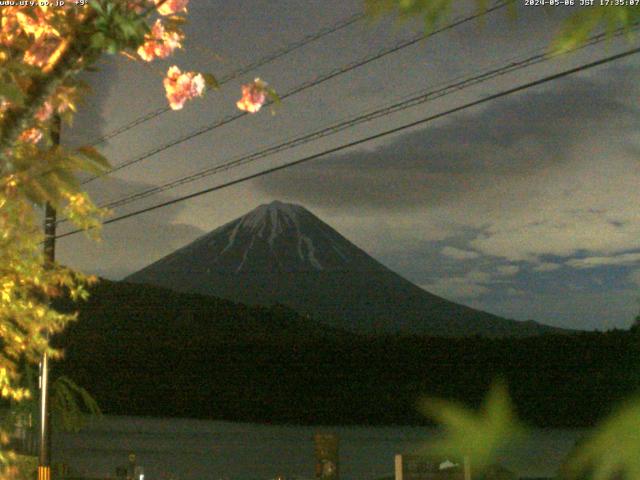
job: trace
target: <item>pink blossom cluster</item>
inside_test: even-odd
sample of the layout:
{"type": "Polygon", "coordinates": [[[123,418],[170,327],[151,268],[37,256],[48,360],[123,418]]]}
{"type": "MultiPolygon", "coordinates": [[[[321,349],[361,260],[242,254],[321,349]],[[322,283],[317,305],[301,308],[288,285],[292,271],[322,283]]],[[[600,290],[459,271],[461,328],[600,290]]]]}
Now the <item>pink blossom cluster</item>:
{"type": "Polygon", "coordinates": [[[59,36],[59,32],[51,25],[53,15],[49,7],[40,6],[35,8],[24,6],[15,6],[11,7],[3,7],[0,19],[0,34],[1,44],[10,45],[15,41],[18,36],[24,34],[37,40],[47,36],[59,36]]]}
{"type": "Polygon", "coordinates": [[[145,61],[149,62],[157,58],[166,58],[172,54],[175,49],[182,47],[181,42],[183,35],[174,31],[166,31],[164,26],[160,20],[156,20],[149,34],[145,38],[145,43],[138,48],[137,53],[145,61]]]}
{"type": "Polygon", "coordinates": [[[203,76],[194,72],[182,72],[176,65],[169,68],[163,83],[165,88],[167,100],[169,101],[170,107],[174,110],[182,109],[186,101],[202,95],[205,88],[205,81],[203,76]]]}
{"type": "Polygon", "coordinates": [[[27,11],[29,7],[20,6],[16,7],[3,7],[2,14],[0,18],[0,44],[13,48],[21,35],[28,37],[30,44],[22,56],[25,63],[41,68],[47,64],[52,54],[60,44],[60,33],[53,25],[54,14],[50,7],[42,6],[32,7],[27,11]]]}
{"type": "Polygon", "coordinates": [[[186,12],[187,8],[188,0],[154,0],[157,7],[158,13],[165,16],[169,15],[173,15],[177,13],[186,12]]]}
{"type": "MultiPolygon", "coordinates": [[[[64,113],[68,110],[70,105],[67,99],[66,103],[63,95],[62,101],[58,97],[57,107],[54,107],[54,104],[50,101],[45,101],[38,111],[36,112],[35,117],[39,122],[45,122],[50,119],[54,112],[60,114],[64,113]]],[[[64,87],[58,90],[63,91],[64,87]]]]}
{"type": "Polygon", "coordinates": [[[41,68],[45,67],[48,63],[52,55],[56,50],[60,44],[60,39],[53,37],[44,37],[35,41],[24,54],[23,59],[27,64],[41,68]]]}
{"type": "MultiPolygon", "coordinates": [[[[0,18],[0,45],[17,50],[26,64],[42,69],[47,74],[64,52],[67,32],[64,28],[66,20],[80,21],[85,9],[68,8],[60,9],[44,6],[39,6],[28,11],[26,6],[2,7],[0,18]]],[[[141,59],[148,62],[169,57],[175,50],[181,48],[184,35],[179,29],[167,26],[171,20],[157,19],[146,36],[143,44],[138,47],[137,54],[141,59]]],[[[169,69],[163,82],[170,107],[175,110],[182,109],[186,101],[202,95],[205,89],[205,77],[195,72],[182,72],[176,65],[169,69]]],[[[22,141],[37,143],[43,134],[39,129],[56,113],[62,113],[73,103],[74,97],[60,90],[50,97],[35,113],[35,127],[24,131],[20,137],[22,141]]],[[[141,14],[154,7],[161,16],[170,16],[186,12],[189,0],[123,0],[124,8],[128,8],[141,14]]],[[[242,86],[242,98],[236,103],[239,109],[252,113],[258,112],[265,103],[269,92],[266,82],[256,78],[253,82],[242,86]]],[[[0,96],[0,116],[15,107],[9,100],[0,96]]],[[[0,61],[3,55],[0,51],[0,61]]]]}
{"type": "Polygon", "coordinates": [[[189,0],[127,0],[127,7],[139,14],[143,14],[149,5],[156,5],[158,13],[165,16],[179,13],[186,12],[187,8],[186,8],[189,0]]]}
{"type": "Polygon", "coordinates": [[[242,97],[236,104],[239,109],[250,113],[254,113],[258,112],[266,101],[266,88],[268,84],[257,77],[253,82],[242,86],[242,97]]]}
{"type": "Polygon", "coordinates": [[[142,14],[145,10],[145,9],[148,5],[148,0],[128,0],[126,3],[126,7],[131,10],[138,14],[142,14]]]}
{"type": "Polygon", "coordinates": [[[45,101],[41,108],[36,112],[35,116],[38,121],[43,122],[47,121],[53,114],[54,108],[50,101],[45,101]]]}
{"type": "MultiPolygon", "coordinates": [[[[50,100],[44,102],[42,106],[36,111],[35,116],[36,120],[43,123],[50,119],[55,112],[59,114],[63,113],[69,109],[69,103],[59,102],[56,108],[50,100]]],[[[19,137],[19,140],[24,142],[36,144],[43,138],[43,132],[41,128],[33,127],[23,131],[19,137]]],[[[11,104],[7,102],[0,101],[0,111],[2,111],[3,107],[10,108],[11,104]]]]}
{"type": "Polygon", "coordinates": [[[19,140],[24,142],[36,144],[42,139],[43,135],[42,131],[37,128],[29,128],[21,133],[19,140]]]}

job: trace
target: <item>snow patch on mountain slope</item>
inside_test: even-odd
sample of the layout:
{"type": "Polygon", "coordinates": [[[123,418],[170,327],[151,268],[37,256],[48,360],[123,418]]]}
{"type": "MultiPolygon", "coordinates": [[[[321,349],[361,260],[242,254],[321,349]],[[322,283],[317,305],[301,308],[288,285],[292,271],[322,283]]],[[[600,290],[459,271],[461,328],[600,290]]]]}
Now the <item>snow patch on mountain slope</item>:
{"type": "Polygon", "coordinates": [[[240,229],[242,222],[243,221],[239,221],[232,230],[230,234],[229,235],[228,242],[224,249],[220,253],[223,254],[233,246],[238,232],[240,229]]]}
{"type": "MultiPolygon", "coordinates": [[[[312,239],[302,232],[301,223],[301,216],[307,214],[304,208],[297,205],[275,201],[269,204],[261,205],[241,218],[229,233],[227,244],[220,253],[221,255],[233,248],[240,231],[249,231],[251,235],[250,243],[244,250],[242,259],[235,272],[240,272],[244,266],[250,251],[253,247],[257,238],[266,239],[271,250],[275,249],[275,243],[279,236],[284,234],[287,229],[293,227],[295,234],[294,240],[296,244],[297,254],[301,261],[307,262],[315,269],[322,270],[323,267],[316,253],[317,251],[312,239]]],[[[343,258],[344,256],[340,251],[339,253],[343,258]]]]}
{"type": "Polygon", "coordinates": [[[307,247],[307,256],[309,261],[315,268],[319,270],[323,270],[321,263],[317,259],[315,255],[315,249],[312,240],[308,237],[302,234],[301,238],[305,243],[307,247]]]}
{"type": "Polygon", "coordinates": [[[239,273],[242,269],[247,259],[248,255],[254,244],[255,240],[256,236],[252,237],[251,241],[249,245],[244,252],[242,261],[239,265],[236,270],[236,273],[239,273]]]}

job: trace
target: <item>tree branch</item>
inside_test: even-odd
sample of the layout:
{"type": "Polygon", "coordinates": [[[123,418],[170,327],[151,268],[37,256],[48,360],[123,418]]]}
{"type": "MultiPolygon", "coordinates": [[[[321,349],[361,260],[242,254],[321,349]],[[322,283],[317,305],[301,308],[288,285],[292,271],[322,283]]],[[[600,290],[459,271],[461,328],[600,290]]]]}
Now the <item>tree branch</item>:
{"type": "MultiPolygon", "coordinates": [[[[88,42],[78,48],[72,48],[80,38],[76,32],[73,36],[63,39],[51,58],[49,63],[43,69],[44,76],[33,82],[27,93],[27,99],[24,106],[10,110],[6,114],[0,134],[0,175],[10,174],[13,170],[10,151],[21,133],[32,125],[36,113],[44,103],[67,78],[75,69],[77,64],[87,51],[88,42]]],[[[96,12],[91,12],[83,20],[82,25],[86,24],[94,18],[96,12]]]]}

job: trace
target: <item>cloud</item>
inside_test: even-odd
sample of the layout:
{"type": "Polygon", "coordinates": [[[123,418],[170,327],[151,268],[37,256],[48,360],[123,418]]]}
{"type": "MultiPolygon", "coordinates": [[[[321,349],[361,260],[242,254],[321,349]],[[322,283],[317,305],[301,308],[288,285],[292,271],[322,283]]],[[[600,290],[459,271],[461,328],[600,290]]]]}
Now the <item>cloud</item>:
{"type": "Polygon", "coordinates": [[[420,286],[425,290],[445,298],[452,300],[461,300],[475,298],[490,292],[490,289],[483,285],[470,282],[462,277],[453,277],[440,280],[430,284],[422,285],[420,286]]]}
{"type": "MultiPolygon", "coordinates": [[[[496,176],[517,178],[541,172],[551,167],[569,161],[568,154],[575,144],[581,144],[586,132],[610,140],[609,130],[614,130],[623,119],[637,121],[638,114],[620,103],[616,97],[618,87],[625,86],[637,71],[617,71],[608,88],[593,80],[578,78],[556,82],[553,90],[532,92],[505,100],[494,102],[484,109],[451,117],[448,122],[397,137],[373,150],[357,150],[285,170],[256,181],[257,186],[272,195],[288,195],[305,204],[347,209],[360,208],[388,210],[442,205],[485,189],[496,176]],[[605,118],[615,117],[621,120],[599,129],[595,126],[605,118]]],[[[507,185],[500,181],[502,189],[507,185]]]]}
{"type": "Polygon", "coordinates": [[[525,292],[523,290],[511,287],[510,287],[506,289],[506,294],[512,296],[520,296],[525,295],[525,292]]]}
{"type": "MultiPolygon", "coordinates": [[[[202,235],[203,231],[193,226],[175,220],[184,206],[177,204],[134,217],[130,219],[104,226],[100,242],[91,241],[81,234],[64,237],[56,243],[58,261],[87,273],[97,274],[110,279],[118,279],[143,267],[202,235]]],[[[112,198],[118,198],[132,191],[142,190],[150,186],[142,184],[110,179],[107,180],[112,198]]],[[[168,195],[153,196],[153,202],[168,200],[168,195]]],[[[60,234],[68,230],[69,226],[65,223],[65,228],[60,228],[60,234]]]]}
{"type": "MultiPolygon", "coordinates": [[[[553,319],[569,325],[605,323],[620,321],[623,305],[607,311],[604,295],[595,300],[588,292],[567,290],[552,298],[549,285],[523,286],[538,272],[558,271],[564,264],[540,261],[547,256],[609,258],[640,248],[640,220],[636,206],[640,201],[638,157],[640,143],[638,113],[628,99],[639,97],[638,67],[601,68],[593,74],[575,76],[430,123],[430,127],[273,174],[242,185],[243,190],[226,189],[215,201],[209,196],[105,227],[103,244],[95,245],[76,236],[60,241],[60,260],[115,279],[138,269],[264,201],[282,199],[304,204],[358,245],[426,289],[513,318],[553,319]],[[524,261],[518,276],[506,262],[524,261]]],[[[424,86],[425,67],[421,66],[410,71],[390,67],[383,77],[370,69],[339,84],[333,84],[291,104],[271,122],[256,116],[187,143],[135,168],[121,171],[128,178],[160,182],[261,147],[287,135],[297,135],[349,113],[424,86]],[[347,84],[362,97],[343,96],[347,84]]],[[[108,68],[94,79],[96,93],[106,92],[112,101],[88,105],[109,121],[104,131],[111,131],[143,113],[165,105],[159,80],[120,61],[117,72],[108,68]],[[137,92],[122,97],[121,91],[137,92]]],[[[105,146],[115,161],[122,161],[156,146],[160,138],[170,140],[223,113],[222,107],[232,110],[237,92],[233,87],[204,102],[196,102],[178,115],[164,116],[135,129],[105,146]]],[[[442,58],[429,58],[431,84],[484,67],[495,49],[482,46],[442,58]]],[[[215,47],[228,59],[257,57],[271,49],[246,34],[241,42],[215,47]]],[[[98,136],[102,123],[81,118],[72,133],[80,143],[98,136]]],[[[221,15],[209,14],[205,6],[190,27],[201,33],[222,32],[229,21],[212,30],[210,22],[221,15]]],[[[281,91],[301,80],[295,75],[281,75],[288,63],[272,64],[271,77],[281,91]]],[[[309,67],[306,52],[298,61],[310,77],[336,63],[333,54],[309,67]]],[[[342,135],[350,140],[388,126],[379,122],[342,135]]],[[[539,278],[573,281],[571,267],[539,278]]],[[[110,198],[144,185],[120,183],[109,191],[110,198]]],[[[434,104],[434,110],[466,101],[463,94],[434,104]]],[[[325,148],[334,140],[325,140],[299,151],[301,155],[325,148]]],[[[188,54],[200,65],[209,65],[212,56],[188,54]]],[[[347,62],[357,51],[338,49],[347,62]]],[[[417,110],[404,112],[402,122],[418,116],[417,110]]],[[[522,76],[505,77],[503,84],[519,83],[522,76]]],[[[505,30],[488,30],[500,43],[505,30]]],[[[417,57],[412,53],[406,64],[415,67],[417,57]]],[[[237,7],[224,5],[228,14],[237,14],[237,7]]],[[[475,27],[471,32],[475,48],[479,37],[475,27]]],[[[368,44],[346,40],[346,47],[368,44]]],[[[289,32],[288,38],[297,38],[302,31],[289,32]]],[[[557,66],[549,64],[532,75],[557,66]]],[[[215,67],[229,70],[232,64],[215,67]]]]}
{"type": "Polygon", "coordinates": [[[636,269],[629,273],[627,278],[629,282],[636,286],[640,286],[640,269],[636,269]]]}
{"type": "Polygon", "coordinates": [[[480,269],[471,270],[462,274],[455,274],[445,275],[430,282],[421,284],[422,288],[448,299],[459,301],[466,301],[470,299],[476,299],[488,295],[503,292],[509,295],[520,295],[522,291],[512,286],[509,286],[509,282],[498,277],[513,276],[521,269],[516,265],[502,265],[496,267],[497,275],[488,272],[480,269]],[[498,288],[495,287],[499,284],[498,288]]]}
{"type": "Polygon", "coordinates": [[[497,271],[499,275],[504,276],[510,276],[514,275],[520,271],[520,267],[516,265],[501,265],[496,268],[497,271]]]}
{"type": "Polygon", "coordinates": [[[573,259],[566,262],[566,264],[572,267],[584,269],[585,268],[591,268],[609,265],[625,265],[640,262],[640,253],[628,253],[619,255],[609,256],[590,257],[578,259],[573,259]]]}
{"type": "MultiPolygon", "coordinates": [[[[262,191],[347,216],[351,215],[404,217],[415,222],[414,236],[432,239],[442,232],[441,225],[446,220],[448,240],[474,230],[474,237],[459,249],[513,261],[539,262],[540,257],[547,255],[570,257],[581,251],[607,255],[640,247],[640,223],[635,206],[640,202],[640,170],[637,166],[636,151],[640,142],[640,113],[620,97],[621,87],[634,95],[640,91],[632,82],[640,73],[636,66],[602,70],[598,77],[577,77],[554,83],[553,89],[533,91],[462,114],[426,129],[397,137],[385,144],[366,151],[358,150],[282,171],[259,180],[256,184],[262,191]]],[[[551,271],[553,267],[546,265],[540,271],[551,271]]]]}
{"type": "Polygon", "coordinates": [[[443,277],[426,284],[420,285],[423,289],[448,299],[455,300],[473,299],[488,293],[491,291],[487,283],[491,282],[491,275],[485,272],[474,270],[463,275],[455,276],[443,277]]]}
{"type": "Polygon", "coordinates": [[[561,266],[560,264],[549,262],[543,262],[541,263],[536,265],[532,267],[532,270],[538,272],[547,272],[554,271],[560,268],[561,266]]]}
{"type": "Polygon", "coordinates": [[[485,283],[489,282],[492,278],[491,274],[483,271],[478,270],[474,270],[465,274],[464,278],[473,281],[478,282],[485,283]]]}
{"type": "Polygon", "coordinates": [[[476,252],[465,250],[459,249],[455,247],[446,246],[442,249],[440,253],[445,256],[453,258],[457,260],[466,260],[478,258],[479,254],[476,252]]]}

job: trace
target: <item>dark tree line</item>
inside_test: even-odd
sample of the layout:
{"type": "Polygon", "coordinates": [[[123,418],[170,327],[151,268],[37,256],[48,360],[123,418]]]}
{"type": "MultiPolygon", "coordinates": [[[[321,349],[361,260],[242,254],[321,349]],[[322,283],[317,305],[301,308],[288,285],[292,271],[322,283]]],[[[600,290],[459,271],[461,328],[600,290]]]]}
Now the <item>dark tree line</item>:
{"type": "Polygon", "coordinates": [[[55,367],[94,393],[105,413],[134,415],[177,416],[264,422],[367,424],[421,424],[426,422],[416,409],[416,402],[425,395],[452,398],[471,405],[478,405],[494,378],[505,378],[521,418],[530,423],[542,426],[588,426],[608,413],[612,407],[637,389],[640,376],[638,336],[628,331],[597,332],[541,336],[517,339],[401,337],[364,337],[324,328],[284,307],[252,308],[209,297],[178,294],[161,289],[104,282],[95,290],[91,301],[81,308],[80,319],[55,341],[66,347],[66,359],[55,367]]]}

